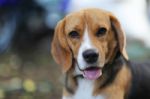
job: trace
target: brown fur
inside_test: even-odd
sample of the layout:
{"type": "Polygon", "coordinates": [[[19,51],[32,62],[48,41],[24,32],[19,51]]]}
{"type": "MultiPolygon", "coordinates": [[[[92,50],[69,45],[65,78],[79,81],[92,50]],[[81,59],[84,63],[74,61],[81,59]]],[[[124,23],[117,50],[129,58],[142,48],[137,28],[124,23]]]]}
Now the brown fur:
{"type": "Polygon", "coordinates": [[[128,90],[130,86],[130,83],[128,82],[131,82],[131,73],[129,69],[125,66],[123,66],[123,67],[119,72],[114,81],[112,84],[103,89],[97,89],[99,85],[99,84],[98,80],[96,83],[95,90],[93,94],[96,95],[98,95],[100,93],[104,94],[109,97],[106,98],[109,99],[124,99],[125,94],[128,90]]]}

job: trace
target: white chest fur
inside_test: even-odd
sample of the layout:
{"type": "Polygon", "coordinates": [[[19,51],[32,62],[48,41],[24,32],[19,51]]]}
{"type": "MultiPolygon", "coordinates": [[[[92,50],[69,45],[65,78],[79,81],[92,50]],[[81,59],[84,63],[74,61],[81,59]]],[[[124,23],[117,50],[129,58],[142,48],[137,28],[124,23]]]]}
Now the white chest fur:
{"type": "Polygon", "coordinates": [[[78,79],[78,87],[75,93],[75,94],[72,99],[105,99],[103,95],[95,96],[93,96],[94,82],[95,81],[84,79],[78,79]]]}

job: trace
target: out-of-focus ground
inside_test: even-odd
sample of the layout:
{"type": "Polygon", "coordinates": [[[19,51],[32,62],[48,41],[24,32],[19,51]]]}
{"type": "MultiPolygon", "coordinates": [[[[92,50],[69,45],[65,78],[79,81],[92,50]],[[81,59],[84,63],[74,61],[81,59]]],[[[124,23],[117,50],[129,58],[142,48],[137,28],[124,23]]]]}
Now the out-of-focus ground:
{"type": "Polygon", "coordinates": [[[9,99],[56,99],[60,99],[61,93],[61,80],[60,76],[61,74],[60,67],[55,64],[50,53],[50,37],[48,37],[45,39],[40,41],[38,45],[39,46],[34,46],[34,48],[29,48],[28,51],[20,50],[9,49],[6,53],[0,56],[0,98],[9,99]]]}
{"type": "MultiPolygon", "coordinates": [[[[67,3],[72,0],[62,0],[63,2],[58,1],[60,0],[51,0],[47,2],[49,0],[29,0],[31,1],[23,0],[0,0],[0,15],[1,13],[0,20],[0,99],[61,99],[62,87],[62,82],[63,82],[62,78],[61,67],[56,64],[52,58],[50,51],[50,46],[54,31],[54,26],[56,25],[57,21],[61,19],[66,14],[65,10],[67,7],[67,3]],[[18,1],[24,1],[22,4],[16,7],[12,6],[18,1]]],[[[146,47],[143,40],[134,39],[127,36],[127,51],[131,60],[138,61],[150,61],[150,48],[146,47]]]]}

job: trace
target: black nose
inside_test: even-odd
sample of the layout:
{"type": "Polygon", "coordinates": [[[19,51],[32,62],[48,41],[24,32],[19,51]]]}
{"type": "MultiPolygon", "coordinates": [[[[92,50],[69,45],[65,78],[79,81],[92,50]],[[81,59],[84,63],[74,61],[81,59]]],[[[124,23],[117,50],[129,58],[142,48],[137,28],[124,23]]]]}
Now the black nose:
{"type": "Polygon", "coordinates": [[[91,64],[97,62],[99,54],[94,50],[92,49],[88,50],[87,50],[83,52],[83,57],[86,62],[91,64]]]}

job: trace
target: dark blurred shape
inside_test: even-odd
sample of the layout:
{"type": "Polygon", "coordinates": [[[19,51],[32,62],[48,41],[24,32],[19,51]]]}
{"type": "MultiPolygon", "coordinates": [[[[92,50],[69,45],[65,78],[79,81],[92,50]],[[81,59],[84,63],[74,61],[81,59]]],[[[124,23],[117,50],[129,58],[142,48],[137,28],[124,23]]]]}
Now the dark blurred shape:
{"type": "Polygon", "coordinates": [[[0,15],[1,13],[0,20],[0,53],[4,52],[11,44],[12,40],[13,37],[15,32],[17,20],[17,9],[22,0],[0,0],[0,15]]]}
{"type": "Polygon", "coordinates": [[[41,6],[34,2],[34,0],[0,0],[0,15],[1,13],[0,20],[0,53],[2,53],[6,51],[9,47],[13,47],[11,46],[13,43],[14,47],[24,48],[29,46],[27,45],[35,45],[34,43],[38,42],[41,39],[52,33],[49,32],[53,32],[53,29],[50,28],[45,25],[44,10],[41,6]]]}
{"type": "Polygon", "coordinates": [[[1,13],[0,20],[0,54],[5,52],[6,51],[10,48],[18,49],[20,50],[24,50],[32,48],[36,46],[40,40],[41,40],[46,37],[52,37],[54,28],[57,22],[58,21],[65,15],[69,0],[24,0],[0,0],[0,15],[1,13]]]}
{"type": "Polygon", "coordinates": [[[43,38],[46,37],[51,34],[51,33],[53,29],[50,28],[45,25],[44,16],[44,9],[42,9],[42,7],[38,5],[33,1],[31,2],[27,2],[27,3],[26,7],[25,5],[20,8],[22,9],[19,9],[19,20],[17,24],[18,25],[16,31],[13,41],[13,47],[18,48],[19,48],[20,51],[22,49],[26,50],[26,47],[28,49],[35,46],[38,41],[39,41],[43,38]]]}

